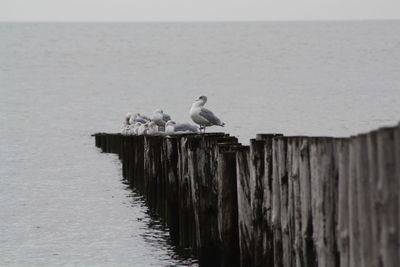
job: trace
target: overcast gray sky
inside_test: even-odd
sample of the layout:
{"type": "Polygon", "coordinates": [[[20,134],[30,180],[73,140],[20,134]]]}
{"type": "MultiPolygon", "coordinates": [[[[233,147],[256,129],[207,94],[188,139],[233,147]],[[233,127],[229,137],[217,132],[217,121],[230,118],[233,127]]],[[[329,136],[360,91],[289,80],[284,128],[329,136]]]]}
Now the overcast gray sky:
{"type": "Polygon", "coordinates": [[[212,21],[283,20],[331,20],[376,19],[400,19],[400,0],[0,0],[0,21],[7,21],[200,21],[212,21]]]}

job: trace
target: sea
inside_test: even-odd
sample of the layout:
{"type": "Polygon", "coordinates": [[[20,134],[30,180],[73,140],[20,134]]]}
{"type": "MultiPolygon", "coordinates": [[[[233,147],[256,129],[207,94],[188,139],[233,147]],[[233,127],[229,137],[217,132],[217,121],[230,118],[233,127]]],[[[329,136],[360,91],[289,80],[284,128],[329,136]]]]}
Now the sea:
{"type": "Polygon", "coordinates": [[[209,127],[207,131],[223,131],[237,137],[244,145],[258,133],[282,133],[286,135],[348,136],[399,123],[400,119],[400,21],[354,21],[326,22],[123,23],[0,23],[0,266],[197,266],[196,259],[182,253],[171,243],[168,233],[156,216],[150,214],[141,196],[127,187],[122,178],[121,165],[116,155],[101,153],[95,146],[92,134],[98,132],[119,132],[127,112],[149,115],[156,109],[162,109],[178,122],[190,122],[189,110],[194,100],[203,95],[208,97],[207,107],[225,122],[225,127],[209,127]]]}

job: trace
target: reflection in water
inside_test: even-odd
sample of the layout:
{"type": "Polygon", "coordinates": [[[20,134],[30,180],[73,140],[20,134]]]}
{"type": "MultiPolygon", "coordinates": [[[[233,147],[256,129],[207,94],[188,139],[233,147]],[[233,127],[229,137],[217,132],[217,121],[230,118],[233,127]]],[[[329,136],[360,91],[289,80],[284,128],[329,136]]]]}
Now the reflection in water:
{"type": "MultiPolygon", "coordinates": [[[[198,266],[197,260],[192,257],[190,250],[179,248],[173,244],[169,234],[169,229],[165,224],[156,214],[152,214],[146,204],[144,195],[142,196],[133,189],[132,189],[127,186],[126,190],[130,192],[126,196],[130,199],[131,206],[139,207],[144,213],[135,214],[136,220],[142,222],[141,232],[140,236],[148,243],[155,248],[165,250],[168,256],[162,255],[160,260],[167,262],[172,260],[173,262],[167,266],[189,266],[194,267],[198,266]]],[[[125,180],[123,184],[127,184],[125,180]]]]}

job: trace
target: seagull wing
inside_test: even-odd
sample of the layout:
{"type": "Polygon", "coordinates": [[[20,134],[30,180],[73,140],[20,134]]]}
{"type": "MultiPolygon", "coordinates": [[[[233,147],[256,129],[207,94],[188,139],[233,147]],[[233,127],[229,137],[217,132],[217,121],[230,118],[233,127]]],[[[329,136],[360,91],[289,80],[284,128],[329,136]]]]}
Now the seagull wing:
{"type": "Polygon", "coordinates": [[[163,120],[164,122],[168,122],[170,119],[171,121],[171,119],[170,115],[166,114],[163,114],[163,120]]]}
{"type": "Polygon", "coordinates": [[[141,115],[141,118],[147,121],[148,121],[152,120],[148,117],[144,115],[141,115]]]}
{"type": "Polygon", "coordinates": [[[205,108],[201,108],[201,110],[199,114],[201,116],[209,122],[215,125],[220,125],[222,124],[219,118],[214,115],[211,111],[205,108]]]}
{"type": "Polygon", "coordinates": [[[144,124],[144,123],[148,122],[146,120],[141,117],[138,118],[137,119],[136,117],[135,122],[139,122],[144,124]]]}

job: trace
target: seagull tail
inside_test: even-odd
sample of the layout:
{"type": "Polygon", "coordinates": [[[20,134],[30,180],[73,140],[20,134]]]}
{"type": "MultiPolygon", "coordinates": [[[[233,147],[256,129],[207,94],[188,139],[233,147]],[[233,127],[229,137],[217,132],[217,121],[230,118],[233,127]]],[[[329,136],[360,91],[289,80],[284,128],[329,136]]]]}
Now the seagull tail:
{"type": "Polygon", "coordinates": [[[219,125],[219,126],[224,127],[225,125],[225,123],[221,122],[219,125]]]}

